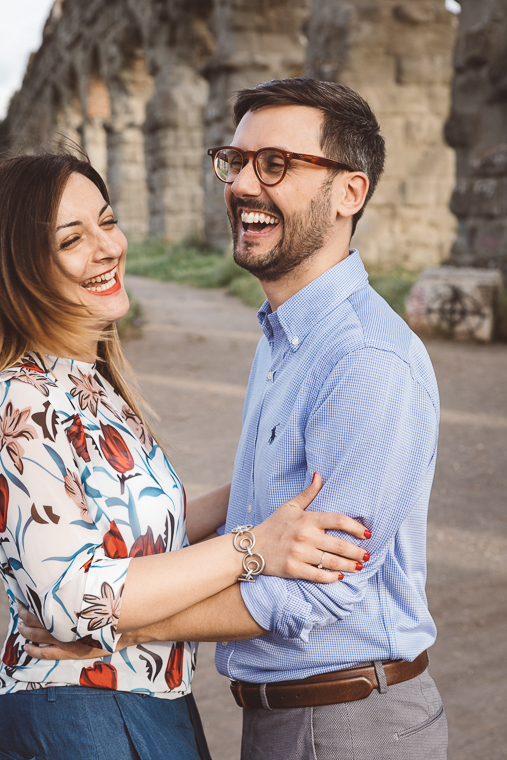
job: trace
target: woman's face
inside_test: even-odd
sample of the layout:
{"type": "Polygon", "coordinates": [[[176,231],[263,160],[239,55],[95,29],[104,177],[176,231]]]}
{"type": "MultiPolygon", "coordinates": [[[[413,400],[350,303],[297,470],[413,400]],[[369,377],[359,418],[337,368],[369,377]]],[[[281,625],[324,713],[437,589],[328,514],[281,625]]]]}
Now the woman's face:
{"type": "Polygon", "coordinates": [[[124,288],[125,259],[127,250],[127,240],[117,225],[112,209],[106,202],[98,189],[89,179],[78,173],[73,173],[66,184],[58,210],[56,230],[57,254],[63,271],[55,267],[56,284],[62,296],[72,302],[86,305],[92,314],[97,317],[97,326],[102,328],[126,314],[129,307],[128,297],[124,288]]]}

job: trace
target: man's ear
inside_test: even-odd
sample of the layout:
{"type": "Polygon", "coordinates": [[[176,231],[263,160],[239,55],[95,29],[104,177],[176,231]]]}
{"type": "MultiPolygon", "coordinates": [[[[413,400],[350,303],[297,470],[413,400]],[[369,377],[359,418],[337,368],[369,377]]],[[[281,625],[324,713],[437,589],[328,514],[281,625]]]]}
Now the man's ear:
{"type": "Polygon", "coordinates": [[[345,218],[351,217],[359,211],[364,205],[369,186],[369,180],[365,173],[361,172],[352,172],[340,175],[336,178],[337,196],[336,210],[338,215],[345,218]]]}

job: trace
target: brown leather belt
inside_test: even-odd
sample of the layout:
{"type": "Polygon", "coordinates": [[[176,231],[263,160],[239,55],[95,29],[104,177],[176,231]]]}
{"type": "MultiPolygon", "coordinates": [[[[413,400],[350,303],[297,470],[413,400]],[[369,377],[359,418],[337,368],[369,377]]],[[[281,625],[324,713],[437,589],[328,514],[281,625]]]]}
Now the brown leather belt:
{"type": "MultiPolygon", "coordinates": [[[[368,697],[374,689],[379,687],[373,664],[360,667],[356,667],[323,674],[299,680],[259,684],[240,681],[231,681],[231,690],[238,705],[246,709],[278,709],[317,706],[354,701],[368,697]]],[[[402,660],[384,661],[383,666],[388,686],[415,678],[426,670],[428,663],[427,651],[423,651],[413,662],[402,660]]]]}

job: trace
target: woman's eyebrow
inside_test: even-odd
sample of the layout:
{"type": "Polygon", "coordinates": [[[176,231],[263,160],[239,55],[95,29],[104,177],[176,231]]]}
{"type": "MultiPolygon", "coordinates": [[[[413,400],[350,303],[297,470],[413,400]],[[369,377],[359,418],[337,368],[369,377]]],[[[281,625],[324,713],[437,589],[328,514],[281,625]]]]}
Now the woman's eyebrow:
{"type": "MultiPolygon", "coordinates": [[[[69,222],[61,225],[56,228],[57,231],[61,229],[70,227],[74,226],[78,226],[83,224],[83,222],[79,220],[69,222]]],[[[98,215],[99,219],[100,217],[109,206],[110,204],[106,203],[102,208],[99,213],[98,215]]]]}

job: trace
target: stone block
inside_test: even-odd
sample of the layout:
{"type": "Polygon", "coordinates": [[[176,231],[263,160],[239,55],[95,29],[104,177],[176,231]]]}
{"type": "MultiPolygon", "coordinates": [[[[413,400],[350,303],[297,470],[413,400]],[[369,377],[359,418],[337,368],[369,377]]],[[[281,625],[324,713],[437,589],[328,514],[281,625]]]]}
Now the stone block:
{"type": "Polygon", "coordinates": [[[426,24],[437,21],[442,14],[442,10],[436,2],[422,2],[407,2],[396,5],[393,9],[393,15],[396,20],[402,23],[413,24],[415,25],[426,24]]]}
{"type": "Polygon", "coordinates": [[[431,56],[425,55],[417,55],[413,56],[408,55],[397,58],[396,75],[396,80],[398,84],[429,84],[440,83],[449,84],[452,74],[452,70],[449,56],[445,55],[435,55],[431,56]]]}
{"type": "Polygon", "coordinates": [[[406,301],[406,315],[409,325],[416,331],[423,334],[445,336],[457,339],[471,339],[483,342],[491,341],[494,333],[496,304],[503,285],[502,273],[498,270],[463,267],[442,266],[425,269],[411,290],[406,301]]]}
{"type": "Polygon", "coordinates": [[[437,178],[432,176],[424,177],[409,177],[404,181],[403,195],[403,199],[405,203],[411,206],[437,206],[439,202],[440,192],[439,184],[437,178]]]}

